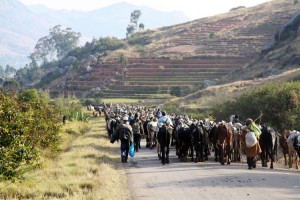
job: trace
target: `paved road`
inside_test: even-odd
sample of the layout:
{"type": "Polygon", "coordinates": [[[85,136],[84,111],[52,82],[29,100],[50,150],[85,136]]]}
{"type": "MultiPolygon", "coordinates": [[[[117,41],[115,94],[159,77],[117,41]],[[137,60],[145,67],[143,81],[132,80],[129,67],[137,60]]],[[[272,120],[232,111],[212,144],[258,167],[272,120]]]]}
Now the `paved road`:
{"type": "Polygon", "coordinates": [[[166,165],[162,165],[158,159],[156,151],[145,148],[145,141],[143,141],[141,150],[137,152],[134,158],[130,158],[129,163],[124,164],[127,173],[129,189],[132,195],[132,199],[137,200],[147,200],[151,199],[156,200],[191,200],[195,199],[212,200],[253,200],[251,199],[260,200],[300,200],[300,172],[282,168],[276,168],[276,163],[274,171],[267,168],[263,168],[259,164],[256,169],[248,170],[246,163],[231,163],[231,165],[226,165],[222,166],[218,163],[213,161],[212,157],[206,163],[180,162],[175,155],[174,149],[171,150],[170,157],[170,164],[166,165]]]}

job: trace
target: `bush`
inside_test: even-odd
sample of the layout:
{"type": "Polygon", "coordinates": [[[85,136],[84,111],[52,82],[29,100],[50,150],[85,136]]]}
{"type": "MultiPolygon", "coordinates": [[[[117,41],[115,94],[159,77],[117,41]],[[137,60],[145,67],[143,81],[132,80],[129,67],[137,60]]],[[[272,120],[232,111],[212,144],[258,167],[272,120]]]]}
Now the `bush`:
{"type": "Polygon", "coordinates": [[[59,125],[60,119],[57,114],[59,112],[56,107],[50,105],[46,96],[35,90],[27,90],[17,95],[12,93],[5,95],[0,92],[0,105],[1,109],[0,116],[0,147],[1,145],[0,154],[0,175],[6,179],[11,179],[19,175],[23,167],[33,164],[37,160],[39,159],[39,152],[45,149],[58,150],[60,136],[58,136],[60,126],[59,125]]]}
{"type": "Polygon", "coordinates": [[[300,128],[300,123],[299,125],[300,117],[300,82],[284,82],[276,84],[271,83],[243,94],[238,97],[232,102],[227,102],[221,105],[219,105],[213,108],[213,114],[219,119],[227,119],[229,115],[234,114],[239,114],[240,119],[245,119],[249,117],[253,119],[257,119],[261,114],[263,114],[261,119],[259,119],[261,123],[266,123],[281,131],[285,129],[294,130],[292,129],[299,130],[300,128]]]}
{"type": "Polygon", "coordinates": [[[128,39],[128,44],[133,45],[143,45],[143,46],[151,43],[152,42],[150,38],[141,36],[137,36],[133,35],[134,36],[130,36],[128,39]]]}

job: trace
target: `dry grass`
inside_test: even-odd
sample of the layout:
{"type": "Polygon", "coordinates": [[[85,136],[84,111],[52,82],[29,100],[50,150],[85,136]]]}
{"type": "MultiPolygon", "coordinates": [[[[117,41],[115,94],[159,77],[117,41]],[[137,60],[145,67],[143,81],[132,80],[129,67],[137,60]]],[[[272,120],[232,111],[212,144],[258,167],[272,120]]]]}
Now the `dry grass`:
{"type": "MultiPolygon", "coordinates": [[[[1,193],[0,199],[70,199],[74,200],[81,199],[130,199],[130,195],[126,186],[126,176],[123,166],[120,162],[119,153],[119,147],[116,145],[112,146],[109,142],[104,125],[104,118],[94,118],[87,124],[93,128],[83,135],[77,136],[64,136],[63,151],[59,157],[53,160],[44,158],[40,168],[27,174],[24,180],[14,183],[4,182],[0,183],[1,193]]],[[[77,122],[69,123],[65,126],[74,130],[80,127],[77,122]]]]}
{"type": "Polygon", "coordinates": [[[106,98],[102,99],[104,103],[114,103],[112,104],[121,103],[128,103],[126,104],[134,103],[138,103],[142,100],[138,99],[134,99],[118,98],[106,98]]]}
{"type": "Polygon", "coordinates": [[[261,85],[266,83],[273,82],[288,81],[300,76],[300,69],[295,69],[284,72],[280,75],[272,77],[252,80],[242,81],[238,81],[231,83],[214,86],[211,86],[205,89],[201,90],[189,95],[182,98],[176,98],[171,101],[175,103],[181,105],[186,108],[208,108],[214,105],[220,104],[226,101],[232,100],[239,95],[256,87],[260,87],[261,85]]]}

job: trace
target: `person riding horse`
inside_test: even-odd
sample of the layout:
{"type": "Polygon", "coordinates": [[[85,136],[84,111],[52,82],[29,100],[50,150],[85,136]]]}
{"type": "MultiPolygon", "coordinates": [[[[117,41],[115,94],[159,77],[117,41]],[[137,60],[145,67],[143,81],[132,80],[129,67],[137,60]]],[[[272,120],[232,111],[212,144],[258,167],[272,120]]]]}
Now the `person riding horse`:
{"type": "Polygon", "coordinates": [[[158,131],[157,138],[160,145],[161,151],[161,156],[162,160],[161,162],[162,164],[169,163],[169,149],[171,142],[171,135],[169,129],[172,122],[170,118],[167,116],[165,111],[163,111],[161,112],[162,116],[158,119],[157,126],[158,131]]]}

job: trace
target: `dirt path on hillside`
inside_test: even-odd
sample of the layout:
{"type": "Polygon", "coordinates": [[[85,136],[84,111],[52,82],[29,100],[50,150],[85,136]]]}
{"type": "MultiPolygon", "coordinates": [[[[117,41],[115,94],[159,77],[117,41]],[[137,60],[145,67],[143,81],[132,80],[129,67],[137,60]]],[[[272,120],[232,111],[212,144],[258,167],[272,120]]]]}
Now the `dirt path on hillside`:
{"type": "Polygon", "coordinates": [[[174,148],[170,153],[170,164],[166,165],[162,165],[158,159],[156,151],[145,148],[145,141],[143,141],[141,150],[137,152],[134,158],[130,158],[129,163],[124,164],[128,179],[128,186],[134,200],[159,199],[165,200],[168,199],[173,200],[194,199],[213,200],[218,199],[227,200],[266,200],[270,199],[275,200],[279,200],[286,199],[293,200],[299,199],[300,191],[300,172],[283,168],[279,168],[275,163],[275,169],[271,170],[268,168],[262,168],[259,162],[256,169],[248,170],[246,163],[231,163],[231,165],[226,165],[222,166],[218,163],[213,161],[212,156],[209,161],[204,163],[180,162],[175,155],[174,148]]]}

